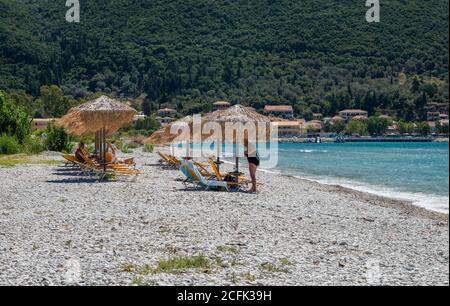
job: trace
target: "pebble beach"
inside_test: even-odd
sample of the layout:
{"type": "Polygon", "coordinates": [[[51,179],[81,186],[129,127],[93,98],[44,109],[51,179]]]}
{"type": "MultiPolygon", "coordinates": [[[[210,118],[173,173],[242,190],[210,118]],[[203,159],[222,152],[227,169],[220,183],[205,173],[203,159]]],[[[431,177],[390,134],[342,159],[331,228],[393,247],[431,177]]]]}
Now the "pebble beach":
{"type": "MultiPolygon", "coordinates": [[[[258,193],[199,191],[188,188],[182,183],[181,171],[166,169],[158,165],[158,155],[137,150],[132,154],[145,174],[123,180],[99,182],[79,175],[76,169],[59,165],[17,165],[13,167],[0,167],[0,285],[292,285],[449,285],[449,238],[448,215],[425,210],[407,203],[354,191],[337,186],[328,186],[297,178],[258,171],[258,179],[261,183],[258,193]],[[195,267],[184,269],[165,269],[163,264],[178,259],[191,259],[199,264],[195,267]]],[[[40,159],[62,159],[56,154],[44,153],[40,159]]]]}

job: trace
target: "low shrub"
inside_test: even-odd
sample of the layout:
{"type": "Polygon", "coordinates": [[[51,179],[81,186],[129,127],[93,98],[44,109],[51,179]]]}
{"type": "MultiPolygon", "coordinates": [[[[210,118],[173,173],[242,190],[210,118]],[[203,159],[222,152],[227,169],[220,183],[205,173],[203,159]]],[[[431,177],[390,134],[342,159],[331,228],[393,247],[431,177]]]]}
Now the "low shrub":
{"type": "Polygon", "coordinates": [[[25,139],[23,145],[23,150],[25,153],[32,154],[38,154],[45,150],[44,144],[42,140],[38,137],[30,136],[25,139]]]}
{"type": "Polygon", "coordinates": [[[124,143],[117,143],[116,145],[117,149],[121,151],[123,153],[131,153],[132,151],[128,145],[124,143]]]}
{"type": "Polygon", "coordinates": [[[63,128],[57,126],[53,120],[48,125],[44,135],[46,135],[45,142],[45,148],[50,151],[66,152],[70,152],[72,149],[72,145],[70,136],[66,134],[63,128]]]}
{"type": "Polygon", "coordinates": [[[149,153],[153,153],[155,145],[154,147],[154,144],[145,144],[143,150],[143,152],[149,153]]]}
{"type": "Polygon", "coordinates": [[[20,152],[21,150],[21,146],[15,137],[9,136],[3,133],[0,137],[0,154],[16,154],[20,152]]]}

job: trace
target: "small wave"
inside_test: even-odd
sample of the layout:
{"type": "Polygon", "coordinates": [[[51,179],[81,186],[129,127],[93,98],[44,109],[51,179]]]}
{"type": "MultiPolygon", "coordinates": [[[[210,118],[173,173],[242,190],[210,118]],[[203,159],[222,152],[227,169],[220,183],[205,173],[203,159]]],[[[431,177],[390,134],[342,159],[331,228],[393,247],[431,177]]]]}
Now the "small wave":
{"type": "MultiPolygon", "coordinates": [[[[383,186],[376,186],[348,180],[330,177],[316,178],[308,176],[303,176],[295,175],[294,177],[311,181],[326,185],[337,185],[346,188],[362,192],[368,193],[393,199],[411,202],[413,205],[424,208],[428,210],[442,213],[449,214],[449,196],[443,196],[433,195],[417,192],[406,192],[397,190],[383,186]]],[[[269,172],[277,174],[276,172],[271,171],[269,172]]]]}
{"type": "Polygon", "coordinates": [[[400,191],[381,186],[364,185],[364,184],[358,182],[344,181],[337,179],[316,179],[317,183],[332,185],[337,185],[351,189],[376,195],[410,202],[415,205],[432,211],[435,211],[447,214],[449,213],[449,197],[441,196],[437,196],[416,192],[408,192],[400,191]]]}
{"type": "Polygon", "coordinates": [[[299,151],[299,152],[304,153],[328,153],[328,150],[312,150],[302,149],[300,150],[299,151]]]}

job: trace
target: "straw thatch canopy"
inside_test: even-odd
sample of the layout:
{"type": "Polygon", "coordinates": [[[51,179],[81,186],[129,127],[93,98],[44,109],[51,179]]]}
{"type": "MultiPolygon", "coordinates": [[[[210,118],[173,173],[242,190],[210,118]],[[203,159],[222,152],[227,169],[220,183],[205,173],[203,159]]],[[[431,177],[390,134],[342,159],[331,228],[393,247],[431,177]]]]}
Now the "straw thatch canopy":
{"type": "Polygon", "coordinates": [[[176,128],[177,126],[181,127],[184,125],[191,125],[192,121],[192,116],[188,116],[173,122],[165,127],[155,132],[148,138],[143,141],[143,143],[147,144],[149,143],[159,145],[171,143],[179,134],[171,134],[171,129],[172,127],[176,128]]]}
{"type": "MultiPolygon", "coordinates": [[[[257,123],[262,123],[266,125],[267,129],[267,136],[270,136],[269,129],[270,131],[270,121],[268,117],[264,116],[249,108],[240,105],[236,105],[224,110],[219,110],[208,114],[201,118],[202,120],[202,126],[209,122],[217,122],[222,126],[223,135],[226,132],[224,128],[226,123],[246,123],[250,122],[257,123]]],[[[144,141],[144,143],[163,144],[170,143],[181,134],[171,134],[171,129],[188,124],[192,132],[193,122],[193,118],[189,116],[175,122],[160,130],[152,134],[149,138],[144,141]]],[[[190,139],[186,139],[186,141],[193,141],[193,136],[191,132],[190,139]]],[[[204,139],[210,136],[212,136],[203,134],[201,139],[204,139]]],[[[224,135],[221,136],[224,138],[224,135]]]]}
{"type": "Polygon", "coordinates": [[[70,134],[81,136],[95,133],[103,128],[106,130],[106,134],[110,135],[119,129],[132,123],[137,111],[130,107],[120,102],[106,96],[102,96],[96,99],[79,106],[71,109],[67,114],[58,121],[58,124],[64,128],[70,134]]]}
{"type": "Polygon", "coordinates": [[[239,122],[243,123],[250,122],[258,122],[271,123],[268,117],[264,116],[249,108],[245,107],[241,105],[235,105],[225,110],[221,110],[207,114],[203,119],[206,122],[239,122]]]}

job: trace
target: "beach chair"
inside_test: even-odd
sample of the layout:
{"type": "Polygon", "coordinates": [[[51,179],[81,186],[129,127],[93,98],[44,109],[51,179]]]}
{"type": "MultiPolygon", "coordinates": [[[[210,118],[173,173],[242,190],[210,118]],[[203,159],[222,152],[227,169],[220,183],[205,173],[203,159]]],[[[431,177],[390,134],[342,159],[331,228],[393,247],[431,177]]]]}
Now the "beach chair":
{"type": "Polygon", "coordinates": [[[175,158],[165,154],[159,151],[157,153],[162,159],[161,161],[165,163],[168,166],[172,168],[178,168],[181,164],[181,160],[179,160],[175,158]]]}
{"type": "Polygon", "coordinates": [[[109,164],[103,165],[99,164],[94,161],[88,156],[86,154],[82,154],[82,158],[84,159],[85,163],[89,168],[95,172],[104,172],[112,174],[127,175],[135,175],[142,174],[145,172],[138,170],[133,169],[135,168],[130,168],[130,166],[122,164],[109,164]]]}
{"type": "Polygon", "coordinates": [[[185,175],[187,179],[186,179],[185,183],[191,183],[195,189],[208,190],[216,189],[230,191],[228,183],[224,181],[219,181],[212,177],[207,177],[203,176],[196,165],[191,161],[185,159],[180,166],[180,171],[185,175]]]}
{"type": "Polygon", "coordinates": [[[222,181],[218,181],[213,177],[206,177],[200,172],[198,167],[191,161],[186,161],[184,162],[188,175],[189,182],[193,183],[196,189],[208,190],[217,189],[224,189],[229,192],[229,187],[227,182],[222,181]]]}
{"type": "Polygon", "coordinates": [[[223,176],[222,175],[219,171],[217,167],[217,166],[212,158],[210,158],[209,161],[215,175],[217,180],[221,181],[223,180],[223,176]]]}
{"type": "Polygon", "coordinates": [[[214,172],[215,176],[218,181],[227,181],[228,184],[228,185],[233,186],[233,184],[236,188],[240,188],[241,190],[241,186],[248,185],[250,182],[251,181],[244,176],[241,176],[237,178],[238,182],[228,181],[227,180],[227,174],[221,174],[218,169],[213,159],[211,158],[210,157],[209,161],[212,168],[214,172]]]}
{"type": "Polygon", "coordinates": [[[66,154],[61,156],[63,157],[65,161],[64,160],[64,165],[67,166],[71,165],[72,166],[79,166],[76,164],[76,160],[77,161],[75,156],[74,155],[70,155],[66,154]]]}
{"type": "MultiPolygon", "coordinates": [[[[159,154],[162,159],[162,161],[166,163],[169,167],[178,169],[182,163],[182,160],[181,160],[174,156],[167,154],[162,153],[158,151],[158,156],[159,154]]],[[[200,163],[192,160],[193,163],[197,166],[198,166],[203,175],[208,176],[214,176],[214,174],[208,171],[206,168],[208,165],[200,163]]]]}

